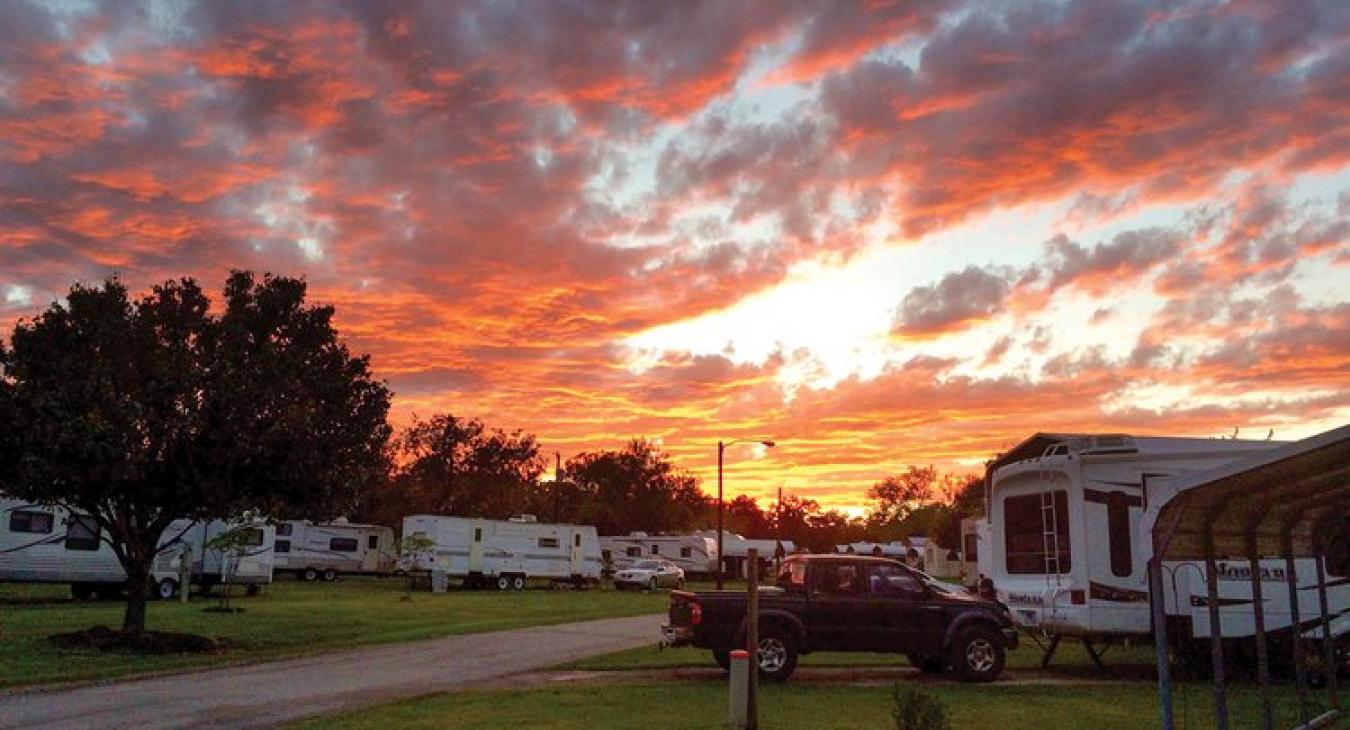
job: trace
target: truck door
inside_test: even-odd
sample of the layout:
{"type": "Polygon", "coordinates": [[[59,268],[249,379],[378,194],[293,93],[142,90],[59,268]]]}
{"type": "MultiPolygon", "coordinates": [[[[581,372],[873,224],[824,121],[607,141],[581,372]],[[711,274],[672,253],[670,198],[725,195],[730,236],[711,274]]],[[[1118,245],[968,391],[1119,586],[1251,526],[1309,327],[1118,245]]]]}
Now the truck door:
{"type": "Polygon", "coordinates": [[[582,546],[582,534],[580,530],[573,530],[572,535],[572,544],[570,550],[570,575],[575,576],[584,574],[584,556],[582,546]]]}
{"type": "Polygon", "coordinates": [[[806,613],[808,639],[813,649],[825,650],[862,648],[863,638],[860,630],[867,620],[868,606],[861,593],[862,576],[858,563],[847,560],[823,560],[811,563],[811,592],[806,613]]]}
{"type": "Polygon", "coordinates": [[[867,641],[868,647],[876,651],[903,652],[934,652],[940,649],[944,630],[944,607],[923,586],[917,577],[898,565],[881,563],[868,566],[866,592],[870,604],[867,641]]]}
{"type": "Polygon", "coordinates": [[[471,541],[470,545],[468,571],[470,573],[482,573],[484,561],[484,526],[481,524],[473,524],[472,529],[471,541]]]}

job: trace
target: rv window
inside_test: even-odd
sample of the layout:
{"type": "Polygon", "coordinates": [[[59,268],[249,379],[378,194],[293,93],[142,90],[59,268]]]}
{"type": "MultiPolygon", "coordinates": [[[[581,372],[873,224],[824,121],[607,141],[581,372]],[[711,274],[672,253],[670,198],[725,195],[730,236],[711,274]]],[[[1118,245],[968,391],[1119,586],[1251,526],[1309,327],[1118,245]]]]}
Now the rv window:
{"type": "Polygon", "coordinates": [[[1067,493],[1063,490],[1057,490],[1053,493],[1053,510],[1042,511],[1042,493],[1006,498],[1004,504],[1005,558],[1007,572],[1011,574],[1044,574],[1055,567],[1052,561],[1047,561],[1047,543],[1051,541],[1058,543],[1058,570],[1061,574],[1071,572],[1071,561],[1067,493]],[[1053,534],[1046,534],[1052,518],[1056,528],[1053,534]]]}
{"type": "Polygon", "coordinates": [[[630,557],[640,557],[642,554],[641,548],[637,546],[631,546],[626,549],[625,554],[630,557]]]}
{"type": "Polygon", "coordinates": [[[257,547],[264,544],[265,535],[262,529],[250,528],[242,531],[245,545],[257,547]]]}
{"type": "Polygon", "coordinates": [[[275,528],[277,537],[288,537],[292,535],[293,525],[285,522],[281,522],[276,524],[275,528]]]}
{"type": "Polygon", "coordinates": [[[660,546],[657,544],[653,544],[651,547],[651,554],[656,555],[660,554],[660,546]]]}
{"type": "Polygon", "coordinates": [[[1133,572],[1132,550],[1129,507],[1131,501],[1125,493],[1118,491],[1109,493],[1107,501],[1108,536],[1111,570],[1115,577],[1129,577],[1133,572]]]}
{"type": "Polygon", "coordinates": [[[978,536],[975,534],[968,534],[964,536],[964,560],[967,562],[976,562],[978,559],[978,536]]]}
{"type": "Polygon", "coordinates": [[[290,553],[291,544],[289,540],[275,540],[274,551],[277,553],[290,553]]]}
{"type": "Polygon", "coordinates": [[[682,558],[688,558],[692,557],[692,548],[687,546],[681,547],[680,554],[682,558]]]}
{"type": "Polygon", "coordinates": [[[581,546],[582,537],[580,533],[574,535],[574,546],[579,547],[581,546]]]}
{"type": "Polygon", "coordinates": [[[357,552],[359,548],[359,544],[358,540],[349,538],[335,538],[330,538],[330,550],[336,552],[357,552]]]}
{"type": "Polygon", "coordinates": [[[17,510],[11,513],[9,524],[9,531],[19,533],[32,533],[47,534],[53,531],[53,517],[51,513],[35,511],[21,511],[17,510]]]}
{"type": "Polygon", "coordinates": [[[99,543],[100,527],[92,517],[76,516],[72,515],[67,522],[67,531],[65,541],[65,548],[69,550],[96,551],[100,547],[99,543]]]}
{"type": "Polygon", "coordinates": [[[560,545],[558,538],[550,537],[540,537],[538,540],[538,548],[558,548],[560,545]]]}
{"type": "Polygon", "coordinates": [[[378,535],[369,535],[367,543],[370,550],[378,550],[379,537],[378,535]]]}
{"type": "Polygon", "coordinates": [[[1333,539],[1326,552],[1324,569],[1328,576],[1338,578],[1350,577],[1350,532],[1343,528],[1337,530],[1333,539]]]}
{"type": "Polygon", "coordinates": [[[482,534],[482,528],[475,528],[474,533],[474,542],[482,542],[483,537],[482,534]]]}

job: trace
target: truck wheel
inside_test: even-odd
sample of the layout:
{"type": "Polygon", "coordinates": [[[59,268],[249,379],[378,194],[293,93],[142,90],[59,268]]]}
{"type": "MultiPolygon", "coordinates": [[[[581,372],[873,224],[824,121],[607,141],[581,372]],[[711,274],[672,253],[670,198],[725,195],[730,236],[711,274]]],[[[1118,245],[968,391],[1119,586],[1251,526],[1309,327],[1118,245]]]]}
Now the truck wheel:
{"type": "Polygon", "coordinates": [[[789,678],[795,669],[798,656],[796,639],[788,632],[775,625],[770,624],[763,627],[763,632],[759,638],[757,657],[759,675],[768,680],[783,681],[789,678]]]}
{"type": "Polygon", "coordinates": [[[923,673],[928,674],[942,674],[945,670],[944,662],[939,658],[924,654],[908,654],[907,657],[911,665],[923,673]]]}
{"type": "Polygon", "coordinates": [[[510,578],[506,576],[500,576],[497,580],[497,588],[502,591],[510,590],[510,578]]]}
{"type": "Polygon", "coordinates": [[[162,600],[171,600],[178,594],[178,586],[177,581],[169,578],[165,578],[158,583],[156,591],[156,596],[162,600]]]}
{"type": "Polygon", "coordinates": [[[511,579],[511,588],[518,591],[526,589],[526,580],[524,576],[516,576],[511,579]]]}
{"type": "Polygon", "coordinates": [[[333,582],[337,579],[337,575],[335,570],[330,568],[331,569],[325,569],[322,573],[322,580],[325,582],[333,582]]]}
{"type": "Polygon", "coordinates": [[[730,661],[729,650],[713,649],[712,653],[714,660],[719,667],[725,672],[730,671],[730,661]]]}
{"type": "Polygon", "coordinates": [[[966,629],[959,633],[952,645],[949,663],[963,680],[973,682],[989,682],[997,678],[1002,672],[1005,661],[1005,651],[1000,637],[991,629],[981,626],[966,629]]]}
{"type": "Polygon", "coordinates": [[[313,568],[306,568],[301,575],[303,581],[308,582],[314,582],[318,577],[318,572],[313,568]]]}

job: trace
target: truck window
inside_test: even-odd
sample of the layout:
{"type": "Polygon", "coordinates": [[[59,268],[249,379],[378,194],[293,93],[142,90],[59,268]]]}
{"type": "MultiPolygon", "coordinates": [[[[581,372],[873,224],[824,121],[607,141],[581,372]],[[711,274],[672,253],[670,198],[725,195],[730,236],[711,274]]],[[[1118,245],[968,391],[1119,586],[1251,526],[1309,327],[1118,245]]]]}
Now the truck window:
{"type": "Polygon", "coordinates": [[[923,590],[917,579],[911,574],[896,566],[890,565],[873,565],[867,567],[867,589],[873,595],[893,597],[907,597],[912,598],[923,594],[923,590]]]}
{"type": "Polygon", "coordinates": [[[858,570],[856,564],[845,562],[819,562],[814,569],[813,587],[816,592],[837,595],[856,595],[860,590],[858,570]]]}
{"type": "Polygon", "coordinates": [[[783,564],[778,579],[779,586],[805,586],[807,572],[805,563],[801,561],[794,561],[783,564]]]}
{"type": "MultiPolygon", "coordinates": [[[[1046,545],[1052,538],[1043,533],[1050,525],[1051,515],[1042,511],[1042,493],[1010,497],[1004,500],[1005,559],[1007,572],[1011,574],[1043,574],[1047,573],[1046,545]]],[[[1064,490],[1055,490],[1053,495],[1054,542],[1058,543],[1058,569],[1061,574],[1071,572],[1071,556],[1067,494],[1064,490]]]]}

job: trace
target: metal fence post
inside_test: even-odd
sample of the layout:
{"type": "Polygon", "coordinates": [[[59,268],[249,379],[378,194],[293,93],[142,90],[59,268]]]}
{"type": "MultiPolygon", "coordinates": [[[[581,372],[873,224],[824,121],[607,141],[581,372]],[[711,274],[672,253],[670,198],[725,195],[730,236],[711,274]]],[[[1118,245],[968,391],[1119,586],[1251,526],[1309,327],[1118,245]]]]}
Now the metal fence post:
{"type": "Polygon", "coordinates": [[[1213,689],[1215,705],[1215,727],[1219,730],[1228,730],[1228,715],[1226,699],[1226,683],[1224,659],[1222,643],[1222,629],[1218,590],[1218,575],[1214,547],[1212,527],[1206,529],[1204,542],[1208,615],[1210,624],[1211,653],[1213,677],[1213,689]]]}
{"type": "Polygon", "coordinates": [[[734,650],[730,652],[729,683],[729,698],[728,719],[731,726],[736,730],[744,730],[747,722],[747,697],[750,668],[749,653],[743,650],[734,650]]]}
{"type": "Polygon", "coordinates": [[[1271,702],[1268,652],[1264,613],[1264,602],[1262,590],[1262,578],[1254,540],[1248,539],[1248,555],[1250,578],[1253,596],[1253,604],[1258,673],[1263,711],[1263,726],[1268,730],[1273,730],[1273,710],[1271,702]]]}
{"type": "Polygon", "coordinates": [[[1163,730],[1174,730],[1172,699],[1172,683],[1168,658],[1168,640],[1167,636],[1164,586],[1161,557],[1157,556],[1155,547],[1155,555],[1149,564],[1150,598],[1152,614],[1163,730]]]}
{"type": "Polygon", "coordinates": [[[1295,665],[1295,679],[1299,703],[1301,723],[1305,725],[1309,722],[1309,714],[1307,702],[1307,689],[1302,640],[1302,624],[1300,613],[1297,579],[1296,575],[1291,532],[1287,527],[1283,532],[1282,544],[1286,565],[1291,617],[1291,642],[1293,646],[1293,658],[1295,665]]]}

